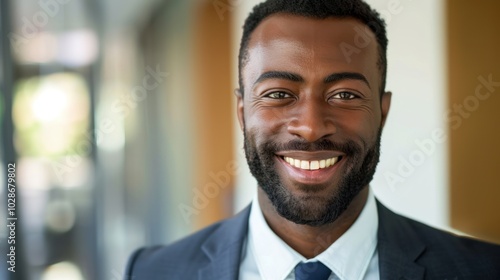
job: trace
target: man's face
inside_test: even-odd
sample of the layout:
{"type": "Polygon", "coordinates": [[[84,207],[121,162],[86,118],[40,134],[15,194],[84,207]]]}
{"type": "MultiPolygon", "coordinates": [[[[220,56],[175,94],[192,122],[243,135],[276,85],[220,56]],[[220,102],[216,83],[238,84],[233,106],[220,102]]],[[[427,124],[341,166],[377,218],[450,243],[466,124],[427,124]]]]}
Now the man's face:
{"type": "Polygon", "coordinates": [[[375,36],[361,23],[353,19],[330,18],[321,20],[289,15],[273,15],[263,21],[253,32],[248,47],[248,60],[242,71],[244,96],[238,96],[238,116],[245,135],[245,151],[251,172],[280,215],[294,223],[318,226],[333,222],[372,179],[379,157],[380,133],[390,106],[390,93],[380,96],[381,74],[377,64],[379,55],[375,36]]]}

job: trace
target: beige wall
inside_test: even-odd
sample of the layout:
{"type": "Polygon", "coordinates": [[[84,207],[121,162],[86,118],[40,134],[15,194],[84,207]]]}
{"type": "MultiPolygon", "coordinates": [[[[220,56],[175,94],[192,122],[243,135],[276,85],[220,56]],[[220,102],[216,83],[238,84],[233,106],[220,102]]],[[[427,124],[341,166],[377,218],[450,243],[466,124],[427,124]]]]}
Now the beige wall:
{"type": "Polygon", "coordinates": [[[196,217],[194,228],[200,228],[233,214],[232,197],[234,181],[234,173],[231,168],[233,160],[233,140],[232,119],[235,106],[232,101],[233,88],[231,83],[230,44],[230,19],[231,13],[226,13],[225,18],[221,19],[215,9],[212,1],[203,1],[197,7],[194,25],[193,52],[193,60],[194,77],[192,77],[196,105],[192,113],[195,115],[197,135],[196,144],[197,153],[195,159],[196,172],[195,185],[199,192],[204,194],[208,201],[207,207],[204,207],[196,217]],[[229,182],[225,182],[226,175],[230,177],[229,182]]]}
{"type": "Polygon", "coordinates": [[[486,87],[482,85],[482,79],[500,82],[500,16],[500,1],[490,0],[473,1],[461,0],[447,0],[448,43],[447,47],[448,61],[449,109],[453,112],[449,114],[450,144],[450,204],[451,226],[466,233],[500,243],[500,117],[500,86],[486,87]]]}

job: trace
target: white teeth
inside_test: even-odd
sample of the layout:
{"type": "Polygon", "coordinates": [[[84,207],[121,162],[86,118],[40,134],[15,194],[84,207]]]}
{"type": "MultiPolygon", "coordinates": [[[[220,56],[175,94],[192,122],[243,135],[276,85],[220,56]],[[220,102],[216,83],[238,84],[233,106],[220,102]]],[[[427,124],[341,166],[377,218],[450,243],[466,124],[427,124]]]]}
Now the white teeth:
{"type": "Polygon", "coordinates": [[[289,157],[284,157],[284,160],[291,165],[296,167],[299,168],[307,170],[316,170],[330,167],[331,166],[338,162],[338,157],[335,157],[324,160],[316,160],[310,161],[294,159],[289,157]]]}
{"type": "Polygon", "coordinates": [[[310,170],[315,170],[319,169],[319,161],[311,161],[310,164],[310,170]]]}
{"type": "Polygon", "coordinates": [[[302,169],[306,169],[306,170],[310,169],[310,162],[308,161],[301,161],[301,163],[300,168],[302,169]]]}

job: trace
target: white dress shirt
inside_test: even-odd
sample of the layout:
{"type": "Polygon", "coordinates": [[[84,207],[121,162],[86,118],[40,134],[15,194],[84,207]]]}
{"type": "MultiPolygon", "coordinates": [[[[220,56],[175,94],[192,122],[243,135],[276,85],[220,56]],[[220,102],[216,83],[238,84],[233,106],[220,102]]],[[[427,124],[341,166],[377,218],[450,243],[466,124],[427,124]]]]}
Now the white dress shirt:
{"type": "MultiPolygon", "coordinates": [[[[253,201],[249,221],[249,229],[242,253],[242,260],[240,264],[239,280],[295,280],[294,269],[297,264],[301,262],[320,261],[333,272],[328,280],[379,280],[377,241],[378,217],[375,200],[373,193],[369,190],[368,199],[360,215],[347,231],[324,251],[313,259],[306,259],[289,246],[272,231],[265,220],[261,210],[256,195],[253,201]]],[[[319,247],[322,241],[318,240],[319,247]]]]}

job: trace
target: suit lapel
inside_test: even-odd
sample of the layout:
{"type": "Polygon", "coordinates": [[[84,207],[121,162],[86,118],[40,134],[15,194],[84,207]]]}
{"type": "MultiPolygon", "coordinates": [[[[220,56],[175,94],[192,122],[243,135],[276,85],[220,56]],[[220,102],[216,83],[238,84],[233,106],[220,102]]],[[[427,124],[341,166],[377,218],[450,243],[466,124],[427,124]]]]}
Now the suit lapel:
{"type": "MultiPolygon", "coordinates": [[[[418,280],[424,278],[425,268],[415,262],[422,254],[425,250],[425,245],[410,227],[407,221],[402,217],[393,213],[377,201],[377,206],[379,218],[378,239],[378,248],[380,279],[399,279],[418,280]]],[[[200,269],[198,279],[219,280],[235,280],[238,278],[243,246],[248,230],[248,220],[251,206],[248,206],[236,216],[226,221],[209,236],[202,246],[202,250],[206,255],[208,259],[207,265],[200,269]]]]}
{"type": "Polygon", "coordinates": [[[237,280],[239,273],[239,269],[244,241],[246,237],[248,228],[248,220],[251,206],[248,206],[233,218],[229,219],[225,222],[209,236],[202,246],[202,249],[208,258],[208,262],[206,266],[200,269],[198,277],[200,279],[227,280],[237,280]]]}
{"type": "Polygon", "coordinates": [[[415,280],[424,278],[425,268],[415,262],[425,250],[425,245],[410,227],[407,221],[402,217],[393,213],[377,201],[377,205],[379,218],[378,241],[378,251],[379,259],[380,279],[402,279],[415,280]]]}

